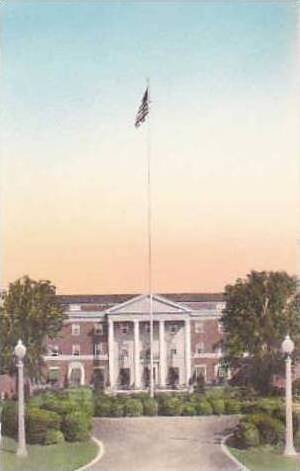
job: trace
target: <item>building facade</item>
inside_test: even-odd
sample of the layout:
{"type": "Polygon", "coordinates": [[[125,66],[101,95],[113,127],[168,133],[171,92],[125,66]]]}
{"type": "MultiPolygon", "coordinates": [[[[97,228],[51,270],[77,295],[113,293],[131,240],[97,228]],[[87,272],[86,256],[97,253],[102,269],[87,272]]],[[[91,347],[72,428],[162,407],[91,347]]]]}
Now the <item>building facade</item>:
{"type": "MultiPolygon", "coordinates": [[[[126,390],[145,391],[150,385],[150,297],[146,295],[78,296],[58,296],[59,302],[63,304],[66,314],[66,319],[60,334],[56,340],[47,339],[47,347],[48,353],[45,357],[46,371],[46,383],[60,387],[68,385],[84,385],[99,386],[110,392],[126,390]]],[[[223,294],[184,294],[152,295],[153,323],[153,369],[154,385],[157,390],[180,389],[187,389],[200,378],[208,383],[215,384],[223,381],[225,372],[222,363],[222,326],[220,320],[224,306],[223,294]]]]}

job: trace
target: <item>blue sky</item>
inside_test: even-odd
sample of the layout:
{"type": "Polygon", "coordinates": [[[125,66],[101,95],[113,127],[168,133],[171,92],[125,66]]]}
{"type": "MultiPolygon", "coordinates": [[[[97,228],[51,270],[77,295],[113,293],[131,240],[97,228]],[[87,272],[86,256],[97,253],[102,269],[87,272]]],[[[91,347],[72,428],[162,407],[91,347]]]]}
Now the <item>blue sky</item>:
{"type": "Polygon", "coordinates": [[[148,76],[151,80],[151,123],[153,146],[154,263],[157,290],[180,290],[222,289],[225,283],[255,267],[295,270],[295,225],[297,153],[296,58],[296,9],[293,1],[134,1],[10,1],[1,4],[2,35],[2,121],[4,229],[3,284],[25,272],[37,277],[51,277],[64,291],[143,291],[146,281],[145,206],[145,128],[137,132],[132,125],[148,76]],[[78,250],[83,273],[78,274],[72,256],[78,250]],[[174,276],[174,254],[180,265],[180,271],[174,276]],[[110,268],[118,265],[119,277],[110,268]],[[129,276],[126,270],[129,262],[133,267],[129,276]],[[280,224],[279,234],[272,230],[280,224]]]}

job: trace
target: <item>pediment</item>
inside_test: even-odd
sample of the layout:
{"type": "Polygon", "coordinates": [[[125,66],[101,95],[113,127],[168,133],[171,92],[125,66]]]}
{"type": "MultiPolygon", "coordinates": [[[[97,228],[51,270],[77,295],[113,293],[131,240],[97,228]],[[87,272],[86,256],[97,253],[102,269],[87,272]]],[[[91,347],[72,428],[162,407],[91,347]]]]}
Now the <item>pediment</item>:
{"type": "MultiPolygon", "coordinates": [[[[125,302],[109,309],[106,313],[113,314],[149,314],[150,310],[150,295],[140,295],[125,302]]],[[[153,314],[166,314],[170,313],[177,314],[175,313],[181,314],[185,313],[190,312],[187,308],[183,306],[178,303],[175,303],[161,296],[157,295],[152,295],[152,306],[153,314]]]]}

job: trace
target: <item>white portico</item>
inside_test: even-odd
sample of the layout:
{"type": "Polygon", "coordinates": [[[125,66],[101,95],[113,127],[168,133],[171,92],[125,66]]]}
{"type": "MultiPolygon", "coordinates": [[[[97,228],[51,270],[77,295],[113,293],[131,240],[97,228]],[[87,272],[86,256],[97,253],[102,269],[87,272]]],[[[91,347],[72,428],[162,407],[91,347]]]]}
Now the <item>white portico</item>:
{"type": "MultiPolygon", "coordinates": [[[[120,305],[114,307],[107,311],[108,327],[109,382],[111,390],[124,389],[145,389],[149,386],[150,364],[150,302],[149,295],[141,295],[120,305]]],[[[188,387],[191,376],[191,343],[190,310],[186,307],[154,294],[152,298],[153,318],[153,342],[154,380],[156,388],[165,389],[171,384],[180,387],[188,387]]]]}

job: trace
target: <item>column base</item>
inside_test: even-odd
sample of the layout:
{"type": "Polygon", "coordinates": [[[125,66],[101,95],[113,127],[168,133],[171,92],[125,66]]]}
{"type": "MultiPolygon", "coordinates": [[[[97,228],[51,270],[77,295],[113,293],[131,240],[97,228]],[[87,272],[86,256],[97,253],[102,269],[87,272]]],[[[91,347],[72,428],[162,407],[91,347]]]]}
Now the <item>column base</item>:
{"type": "Polygon", "coordinates": [[[27,449],[25,448],[26,449],[22,448],[18,448],[16,454],[19,457],[27,457],[28,455],[27,449]]]}
{"type": "Polygon", "coordinates": [[[294,446],[287,446],[289,447],[285,447],[283,455],[288,457],[297,456],[298,454],[295,449],[294,446]]]}

